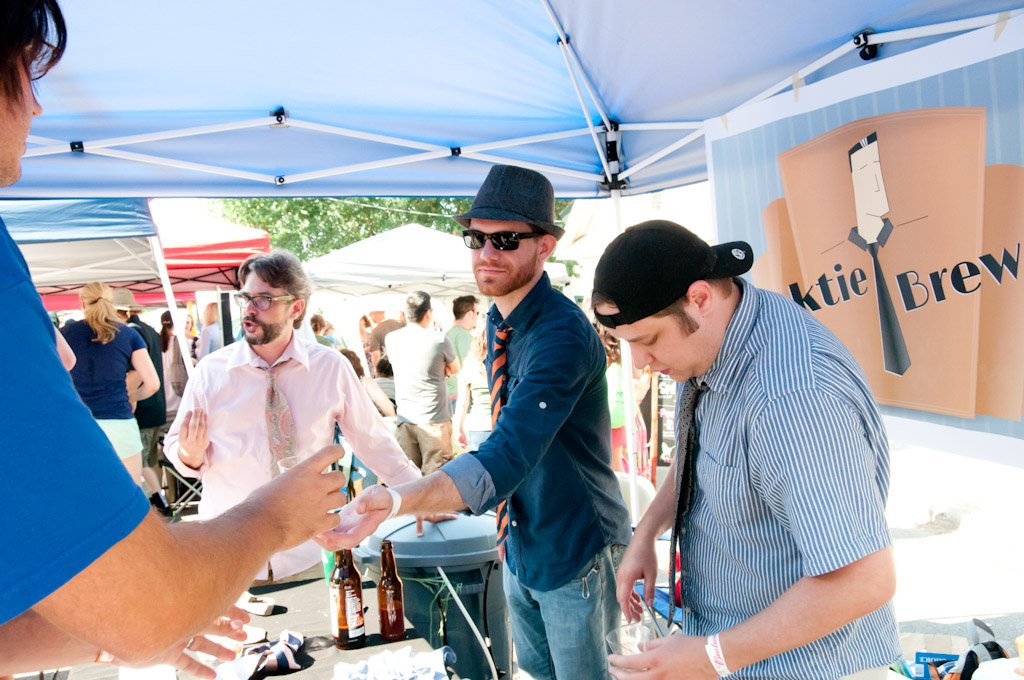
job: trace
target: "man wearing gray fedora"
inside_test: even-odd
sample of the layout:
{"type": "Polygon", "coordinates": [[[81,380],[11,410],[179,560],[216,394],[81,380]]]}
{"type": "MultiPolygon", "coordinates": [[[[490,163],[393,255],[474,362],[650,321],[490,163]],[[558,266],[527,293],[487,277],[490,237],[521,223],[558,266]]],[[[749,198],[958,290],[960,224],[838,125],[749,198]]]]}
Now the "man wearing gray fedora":
{"type": "Polygon", "coordinates": [[[520,671],[537,680],[609,678],[603,639],[620,621],[615,598],[615,572],[630,536],[630,519],[612,471],[604,346],[578,305],[553,289],[543,267],[564,230],[554,224],[554,192],[551,183],[540,173],[513,166],[493,166],[468,213],[455,219],[464,227],[463,240],[471,250],[474,274],[480,292],[495,299],[487,315],[488,352],[486,362],[491,387],[494,428],[488,439],[473,454],[460,456],[424,478],[389,489],[371,487],[343,510],[340,528],[318,539],[324,547],[353,546],[371,533],[381,521],[397,513],[427,514],[467,508],[475,514],[497,509],[499,550],[503,550],[505,588],[520,671]]]}

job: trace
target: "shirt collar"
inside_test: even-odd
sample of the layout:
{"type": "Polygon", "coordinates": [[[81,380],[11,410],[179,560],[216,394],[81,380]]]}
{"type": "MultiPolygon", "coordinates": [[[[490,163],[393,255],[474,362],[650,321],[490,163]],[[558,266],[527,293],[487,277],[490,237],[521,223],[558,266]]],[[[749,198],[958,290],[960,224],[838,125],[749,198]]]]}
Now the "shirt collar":
{"type": "Polygon", "coordinates": [[[488,318],[491,323],[496,326],[500,325],[503,321],[515,331],[526,331],[543,308],[543,303],[547,296],[553,290],[547,273],[545,272],[530,291],[511,312],[507,318],[503,318],[498,310],[496,305],[492,305],[488,312],[488,318]]]}
{"type": "MultiPolygon", "coordinates": [[[[246,365],[263,370],[271,367],[254,352],[248,342],[243,339],[232,344],[234,351],[227,364],[227,371],[246,365]]],[[[309,366],[309,355],[306,343],[299,338],[298,334],[293,331],[291,340],[283,353],[276,363],[279,364],[292,358],[308,370],[309,366]]]]}
{"type": "Polygon", "coordinates": [[[735,379],[737,366],[758,317],[760,305],[758,289],[737,277],[736,281],[741,293],[741,299],[731,319],[717,356],[712,366],[704,375],[702,381],[711,389],[717,391],[726,391],[735,379]]]}

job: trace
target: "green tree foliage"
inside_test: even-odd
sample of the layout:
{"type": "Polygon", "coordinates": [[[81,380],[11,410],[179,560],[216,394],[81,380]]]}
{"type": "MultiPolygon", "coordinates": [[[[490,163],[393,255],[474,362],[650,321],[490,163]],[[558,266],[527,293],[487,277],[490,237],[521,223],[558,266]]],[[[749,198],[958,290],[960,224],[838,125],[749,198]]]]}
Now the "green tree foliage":
{"type": "MultiPolygon", "coordinates": [[[[447,233],[459,234],[462,228],[451,218],[469,211],[472,198],[384,198],[332,198],[226,199],[210,201],[212,211],[235,223],[267,230],[272,246],[287,249],[305,261],[394,228],[412,222],[447,233]]],[[[559,199],[556,203],[557,220],[562,224],[573,202],[559,199]]],[[[575,261],[565,261],[569,274],[573,275],[575,261]]]]}
{"type": "Polygon", "coordinates": [[[450,217],[469,211],[473,199],[433,198],[303,198],[262,199],[227,199],[211,202],[213,211],[236,223],[266,230],[270,236],[271,245],[289,250],[304,261],[405,224],[413,222],[448,233],[456,233],[460,228],[450,217]]]}

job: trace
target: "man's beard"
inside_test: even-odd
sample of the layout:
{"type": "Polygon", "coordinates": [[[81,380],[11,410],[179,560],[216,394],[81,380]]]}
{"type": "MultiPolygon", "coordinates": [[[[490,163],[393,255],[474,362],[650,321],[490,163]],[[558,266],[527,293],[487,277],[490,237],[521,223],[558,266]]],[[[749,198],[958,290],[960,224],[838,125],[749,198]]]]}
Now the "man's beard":
{"type": "Polygon", "coordinates": [[[246,316],[243,320],[256,324],[262,332],[261,336],[243,331],[244,339],[252,346],[264,345],[269,343],[276,339],[284,332],[287,321],[274,325],[263,323],[250,316],[246,316]]]}
{"type": "Polygon", "coordinates": [[[493,282],[483,282],[474,267],[474,274],[478,288],[481,294],[491,297],[502,297],[524,286],[530,282],[535,272],[526,267],[521,267],[509,272],[498,280],[493,282]]]}

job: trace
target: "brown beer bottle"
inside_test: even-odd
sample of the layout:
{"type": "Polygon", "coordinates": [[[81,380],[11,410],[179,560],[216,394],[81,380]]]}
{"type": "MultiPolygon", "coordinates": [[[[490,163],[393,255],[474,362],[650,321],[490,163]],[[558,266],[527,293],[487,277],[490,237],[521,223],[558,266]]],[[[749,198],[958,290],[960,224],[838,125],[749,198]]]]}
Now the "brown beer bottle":
{"type": "Polygon", "coordinates": [[[362,577],[354,564],[351,550],[343,549],[335,552],[334,568],[330,578],[331,610],[334,644],[338,649],[355,649],[365,646],[365,631],[363,614],[362,577]]]}
{"type": "Polygon", "coordinates": [[[380,634],[383,641],[396,641],[405,638],[405,627],[402,583],[397,573],[392,544],[390,540],[382,540],[381,545],[381,577],[377,589],[380,623],[380,634]]]}

